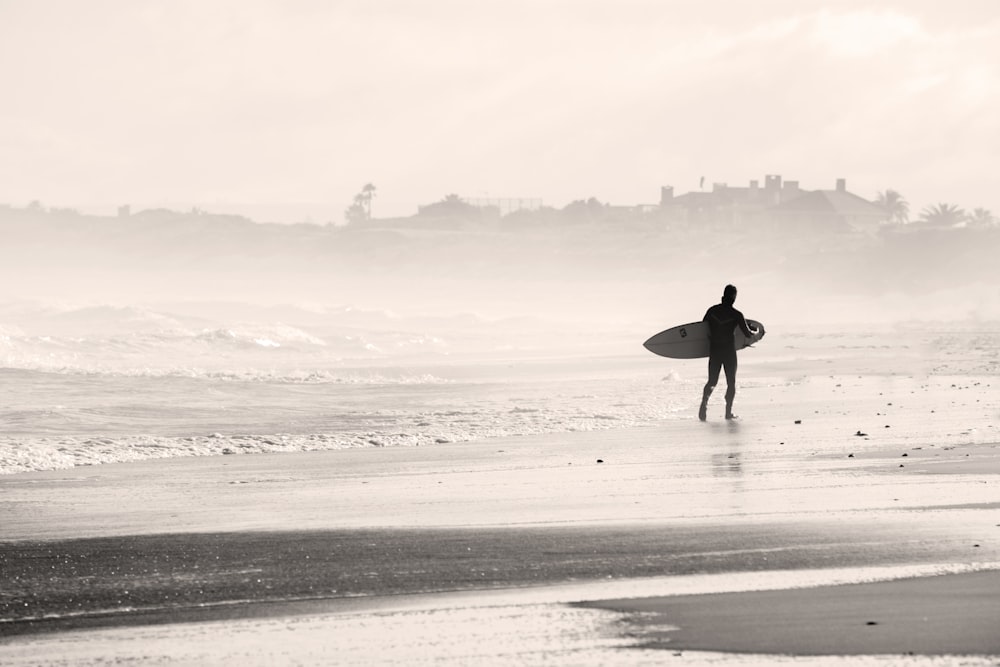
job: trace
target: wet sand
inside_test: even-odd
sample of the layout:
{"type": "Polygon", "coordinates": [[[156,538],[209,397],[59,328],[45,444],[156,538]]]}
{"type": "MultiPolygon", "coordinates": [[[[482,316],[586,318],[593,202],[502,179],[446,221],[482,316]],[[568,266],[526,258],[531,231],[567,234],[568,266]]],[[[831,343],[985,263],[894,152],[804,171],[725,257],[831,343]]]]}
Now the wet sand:
{"type": "Polygon", "coordinates": [[[495,660],[644,664],[657,647],[762,653],[851,655],[914,651],[923,655],[997,654],[984,633],[957,634],[950,623],[925,623],[918,646],[895,628],[914,621],[915,609],[946,609],[955,623],[971,630],[1000,619],[982,591],[994,591],[1000,565],[1000,452],[994,427],[999,406],[989,378],[813,377],[794,381],[749,375],[740,394],[742,421],[701,423],[692,417],[651,428],[549,435],[422,447],[164,460],[8,476],[0,480],[1,559],[7,584],[1,592],[0,661],[9,664],[87,663],[123,656],[172,664],[191,663],[195,645],[214,663],[246,662],[247,633],[281,644],[256,644],[254,664],[282,661],[328,662],[332,651],[353,661],[407,664],[406,646],[385,644],[386,623],[415,623],[426,658],[456,662],[495,660]],[[936,578],[819,589],[831,569],[849,573],[837,582],[865,581],[872,566],[895,568],[885,578],[952,572],[936,578]],[[801,589],[768,592],[766,616],[746,581],[771,573],[801,589]],[[822,647],[779,631],[795,618],[821,636],[826,623],[841,623],[822,647]],[[684,599],[685,582],[714,576],[712,593],[684,599]],[[858,629],[879,640],[867,645],[852,633],[861,618],[879,623],[858,629]],[[497,603],[467,604],[506,590],[512,597],[497,603]],[[584,587],[548,599],[545,592],[567,585],[584,587]],[[634,622],[645,604],[657,621],[634,622]],[[663,634],[658,623],[682,626],[676,634],[663,634]],[[736,636],[719,633],[729,624],[743,629],[736,636]],[[600,608],[567,607],[565,603],[587,601],[600,608]],[[423,616],[405,612],[419,598],[423,616]],[[585,588],[596,581],[625,587],[585,588]],[[373,639],[356,629],[381,628],[373,639]],[[490,619],[502,608],[506,625],[490,619]],[[361,639],[346,639],[346,626],[361,639]]]}
{"type": "Polygon", "coordinates": [[[665,524],[474,528],[439,528],[170,534],[70,540],[20,542],[3,547],[5,579],[1,628],[5,635],[196,620],[220,620],[317,611],[331,606],[323,601],[543,586],[554,583],[654,577],[921,564],[960,563],[987,566],[1000,559],[1000,553],[945,527],[913,529],[895,515],[848,522],[837,521],[695,524],[665,524]]]}
{"type": "Polygon", "coordinates": [[[643,637],[640,647],[669,649],[675,651],[694,650],[760,654],[829,655],[1000,655],[1000,572],[981,572],[806,589],[617,600],[603,600],[591,606],[628,613],[633,632],[643,637]]]}

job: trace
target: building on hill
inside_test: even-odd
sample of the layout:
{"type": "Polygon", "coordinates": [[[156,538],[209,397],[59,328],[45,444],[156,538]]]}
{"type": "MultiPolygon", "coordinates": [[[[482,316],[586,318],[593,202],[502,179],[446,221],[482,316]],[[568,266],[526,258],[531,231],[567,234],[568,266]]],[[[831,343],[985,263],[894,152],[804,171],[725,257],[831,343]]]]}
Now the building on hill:
{"type": "Polygon", "coordinates": [[[886,213],[884,209],[861,197],[847,191],[845,179],[837,179],[835,190],[819,190],[806,193],[799,197],[772,207],[766,211],[766,216],[781,228],[796,226],[808,230],[822,229],[829,231],[875,233],[886,219],[886,213]]]}
{"type": "Polygon", "coordinates": [[[781,175],[766,175],[763,188],[757,180],[750,180],[748,187],[732,187],[722,183],[714,184],[711,191],[697,191],[675,196],[671,186],[661,187],[660,213],[668,220],[695,226],[777,226],[800,225],[805,229],[814,229],[818,226],[833,231],[872,231],[884,221],[885,213],[881,208],[857,195],[846,191],[846,179],[837,179],[835,190],[806,191],[800,188],[798,180],[784,181],[781,175]]]}
{"type": "Polygon", "coordinates": [[[799,187],[798,181],[783,181],[781,175],[766,175],[763,188],[757,180],[750,180],[748,187],[730,186],[724,183],[714,183],[711,191],[697,191],[675,196],[671,186],[661,188],[660,210],[669,220],[698,224],[744,224],[750,222],[766,209],[796,199],[804,193],[799,187]]]}

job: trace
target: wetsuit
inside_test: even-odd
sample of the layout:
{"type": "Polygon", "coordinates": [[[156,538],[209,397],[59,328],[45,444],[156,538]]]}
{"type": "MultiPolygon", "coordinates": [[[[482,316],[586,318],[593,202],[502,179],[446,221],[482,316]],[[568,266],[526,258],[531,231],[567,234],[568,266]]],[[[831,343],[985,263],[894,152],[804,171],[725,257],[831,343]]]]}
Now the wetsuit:
{"type": "Polygon", "coordinates": [[[720,370],[725,369],[727,383],[726,402],[726,417],[732,417],[732,406],[736,390],[737,355],[735,347],[735,331],[738,326],[746,337],[752,337],[752,333],[742,313],[733,307],[732,303],[724,299],[722,303],[712,306],[706,313],[703,320],[709,327],[710,341],[710,350],[708,374],[708,381],[704,388],[702,406],[699,415],[703,420],[708,399],[719,380],[720,370]]]}

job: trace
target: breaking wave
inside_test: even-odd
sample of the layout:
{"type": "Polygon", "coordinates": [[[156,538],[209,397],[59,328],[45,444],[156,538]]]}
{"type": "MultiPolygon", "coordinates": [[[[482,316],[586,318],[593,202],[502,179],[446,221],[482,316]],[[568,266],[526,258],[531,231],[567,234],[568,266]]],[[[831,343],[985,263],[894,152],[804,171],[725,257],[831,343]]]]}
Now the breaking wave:
{"type": "MultiPolygon", "coordinates": [[[[651,401],[643,404],[629,406],[614,413],[592,411],[593,406],[585,405],[573,410],[513,409],[502,412],[495,407],[473,412],[401,413],[383,416],[378,430],[347,430],[343,432],[252,434],[216,433],[204,435],[173,436],[167,435],[52,436],[48,437],[0,438],[0,474],[67,468],[79,466],[190,456],[224,455],[388,447],[412,447],[476,441],[485,438],[636,427],[673,417],[687,404],[651,401]]],[[[366,420],[353,416],[343,421],[353,423],[366,420]]]]}

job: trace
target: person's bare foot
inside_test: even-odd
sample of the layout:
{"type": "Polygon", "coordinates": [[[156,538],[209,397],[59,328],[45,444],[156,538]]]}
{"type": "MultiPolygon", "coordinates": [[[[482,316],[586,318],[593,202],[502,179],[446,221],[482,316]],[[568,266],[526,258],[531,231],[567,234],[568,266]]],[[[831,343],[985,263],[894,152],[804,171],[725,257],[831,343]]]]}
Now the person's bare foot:
{"type": "Polygon", "coordinates": [[[726,420],[738,420],[739,418],[738,416],[731,413],[727,413],[725,417],[726,420]]]}
{"type": "Polygon", "coordinates": [[[707,417],[707,405],[703,402],[700,407],[698,413],[698,417],[700,421],[706,421],[707,417]]]}

